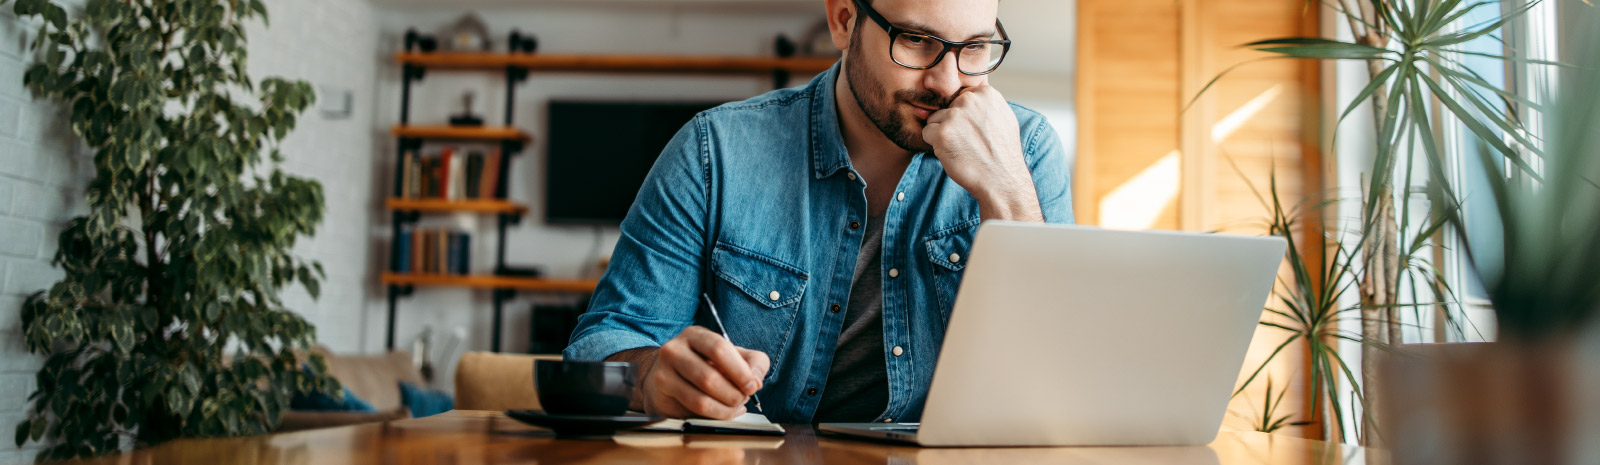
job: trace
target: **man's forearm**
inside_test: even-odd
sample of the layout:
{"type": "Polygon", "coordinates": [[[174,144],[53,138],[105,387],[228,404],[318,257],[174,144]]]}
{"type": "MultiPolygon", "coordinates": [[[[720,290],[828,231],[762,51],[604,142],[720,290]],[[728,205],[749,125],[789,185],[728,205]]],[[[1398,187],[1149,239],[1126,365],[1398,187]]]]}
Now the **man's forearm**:
{"type": "Polygon", "coordinates": [[[636,376],[635,383],[635,392],[630,402],[629,409],[637,411],[647,411],[642,401],[646,396],[642,394],[645,378],[653,367],[659,354],[659,347],[641,347],[622,351],[605,358],[609,362],[629,362],[634,364],[636,376]]]}

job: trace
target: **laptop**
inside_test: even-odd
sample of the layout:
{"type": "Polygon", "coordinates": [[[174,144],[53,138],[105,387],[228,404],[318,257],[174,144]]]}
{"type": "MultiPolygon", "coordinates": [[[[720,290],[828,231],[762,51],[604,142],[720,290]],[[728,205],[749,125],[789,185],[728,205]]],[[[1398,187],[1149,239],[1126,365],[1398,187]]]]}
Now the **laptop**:
{"type": "Polygon", "coordinates": [[[1210,443],[1217,434],[1248,347],[1287,246],[1283,238],[1173,232],[1127,232],[1075,226],[990,221],[977,233],[946,331],[920,423],[822,423],[818,430],[843,435],[912,443],[924,446],[1089,446],[1200,445],[1210,443]]]}

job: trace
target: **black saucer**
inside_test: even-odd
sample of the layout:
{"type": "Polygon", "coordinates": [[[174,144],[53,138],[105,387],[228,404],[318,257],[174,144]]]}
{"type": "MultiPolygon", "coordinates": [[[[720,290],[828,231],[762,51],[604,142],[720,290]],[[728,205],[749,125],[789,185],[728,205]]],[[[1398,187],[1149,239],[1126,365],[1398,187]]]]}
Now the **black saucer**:
{"type": "Polygon", "coordinates": [[[512,418],[525,423],[553,430],[557,436],[599,436],[610,435],[618,431],[636,429],[662,421],[665,418],[654,415],[630,415],[620,416],[598,415],[553,414],[538,410],[508,410],[504,412],[512,418]]]}

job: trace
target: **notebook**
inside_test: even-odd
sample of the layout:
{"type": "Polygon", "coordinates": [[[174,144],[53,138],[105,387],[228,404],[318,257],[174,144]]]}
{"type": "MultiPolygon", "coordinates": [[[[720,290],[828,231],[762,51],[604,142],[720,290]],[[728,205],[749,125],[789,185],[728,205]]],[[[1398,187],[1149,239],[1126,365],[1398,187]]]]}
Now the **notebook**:
{"type": "Polygon", "coordinates": [[[732,434],[755,435],[769,435],[780,436],[785,434],[784,427],[771,422],[763,415],[754,413],[747,413],[730,420],[692,419],[683,420],[677,419],[668,419],[637,430],[645,431],[703,434],[732,434]]]}

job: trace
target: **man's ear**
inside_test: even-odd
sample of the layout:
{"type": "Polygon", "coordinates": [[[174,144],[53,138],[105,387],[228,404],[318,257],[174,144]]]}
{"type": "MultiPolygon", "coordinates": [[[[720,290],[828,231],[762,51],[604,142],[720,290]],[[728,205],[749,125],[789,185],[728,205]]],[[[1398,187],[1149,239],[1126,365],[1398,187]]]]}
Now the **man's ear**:
{"type": "Polygon", "coordinates": [[[855,17],[857,13],[851,0],[826,0],[827,23],[830,30],[831,39],[835,47],[840,50],[846,50],[850,47],[851,33],[856,24],[855,17]]]}

